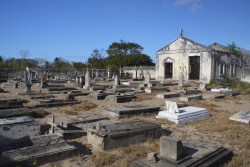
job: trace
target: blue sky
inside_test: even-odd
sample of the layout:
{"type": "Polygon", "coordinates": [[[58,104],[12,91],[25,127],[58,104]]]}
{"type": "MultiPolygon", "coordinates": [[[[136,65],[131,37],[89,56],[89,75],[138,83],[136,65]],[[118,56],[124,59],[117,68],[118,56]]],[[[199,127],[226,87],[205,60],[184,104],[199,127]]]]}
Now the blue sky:
{"type": "Polygon", "coordinates": [[[5,58],[15,57],[20,58],[19,50],[29,50],[30,53],[29,58],[43,58],[53,62],[55,57],[61,57],[70,61],[80,61],[85,62],[95,48],[100,49],[107,49],[112,42],[116,42],[123,40],[140,44],[144,49],[144,53],[148,55],[155,61],[155,55],[156,51],[177,37],[182,27],[184,36],[204,45],[209,45],[215,42],[225,45],[234,42],[241,47],[250,50],[250,12],[249,8],[250,4],[250,0],[0,0],[0,54],[5,58]]]}

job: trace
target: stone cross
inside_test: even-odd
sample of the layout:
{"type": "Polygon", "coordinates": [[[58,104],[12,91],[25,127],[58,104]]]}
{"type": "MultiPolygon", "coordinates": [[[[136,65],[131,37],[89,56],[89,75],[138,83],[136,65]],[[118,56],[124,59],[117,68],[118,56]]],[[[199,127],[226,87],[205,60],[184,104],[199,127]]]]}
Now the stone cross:
{"type": "Polygon", "coordinates": [[[173,113],[179,113],[178,107],[176,102],[166,101],[165,101],[167,109],[168,112],[173,113]]]}

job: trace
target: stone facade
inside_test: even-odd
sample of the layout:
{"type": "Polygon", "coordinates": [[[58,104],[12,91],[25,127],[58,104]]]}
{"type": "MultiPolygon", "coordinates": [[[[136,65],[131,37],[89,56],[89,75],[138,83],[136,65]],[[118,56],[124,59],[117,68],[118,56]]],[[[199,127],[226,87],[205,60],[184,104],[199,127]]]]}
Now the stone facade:
{"type": "Polygon", "coordinates": [[[209,46],[202,45],[182,36],[180,36],[169,44],[160,49],[156,53],[156,78],[159,80],[171,79],[174,80],[179,80],[180,75],[184,75],[184,80],[199,80],[200,82],[207,83],[212,79],[219,80],[227,78],[234,79],[240,78],[241,73],[240,69],[241,65],[241,56],[240,54],[228,51],[225,46],[215,43],[209,46]]]}

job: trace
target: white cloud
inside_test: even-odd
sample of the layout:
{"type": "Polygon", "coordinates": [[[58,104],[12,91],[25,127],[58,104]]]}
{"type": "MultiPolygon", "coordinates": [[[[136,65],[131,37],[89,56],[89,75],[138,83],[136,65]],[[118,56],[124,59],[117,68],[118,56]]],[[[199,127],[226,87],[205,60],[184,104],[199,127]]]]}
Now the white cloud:
{"type": "Polygon", "coordinates": [[[179,6],[184,6],[189,8],[192,12],[198,11],[199,10],[203,7],[202,0],[175,0],[175,2],[174,2],[176,6],[181,7],[179,6]]]}

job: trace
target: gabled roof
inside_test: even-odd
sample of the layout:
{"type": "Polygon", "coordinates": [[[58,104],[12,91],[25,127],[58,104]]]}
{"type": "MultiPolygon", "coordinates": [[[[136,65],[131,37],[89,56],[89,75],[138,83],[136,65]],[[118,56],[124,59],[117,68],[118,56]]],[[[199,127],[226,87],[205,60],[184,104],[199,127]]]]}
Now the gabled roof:
{"type": "Polygon", "coordinates": [[[162,51],[167,47],[176,41],[180,38],[181,38],[194,44],[195,45],[199,46],[203,48],[208,48],[208,47],[199,43],[195,42],[192,40],[182,36],[177,37],[175,40],[174,40],[160,49],[156,52],[158,52],[162,51]]]}
{"type": "Polygon", "coordinates": [[[227,47],[221,44],[214,42],[216,43],[214,43],[208,46],[211,48],[216,51],[218,51],[230,53],[238,53],[236,52],[230,51],[227,47]]]}

